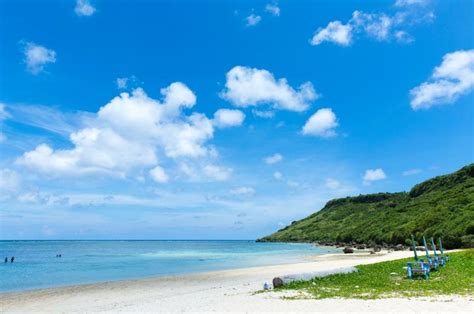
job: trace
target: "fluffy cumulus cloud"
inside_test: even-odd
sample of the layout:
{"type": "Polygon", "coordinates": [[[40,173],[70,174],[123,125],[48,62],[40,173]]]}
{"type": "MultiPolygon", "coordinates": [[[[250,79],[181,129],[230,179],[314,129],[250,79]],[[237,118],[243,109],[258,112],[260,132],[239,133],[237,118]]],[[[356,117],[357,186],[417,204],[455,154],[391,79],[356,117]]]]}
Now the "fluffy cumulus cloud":
{"type": "Polygon", "coordinates": [[[152,179],[156,182],[160,183],[164,183],[168,182],[169,178],[165,171],[162,167],[158,166],[157,166],[150,170],[150,175],[152,179]]]}
{"type": "Polygon", "coordinates": [[[395,22],[397,23],[395,19],[383,13],[379,14],[375,14],[365,13],[361,11],[355,11],[352,16],[351,23],[354,29],[364,30],[368,36],[380,41],[388,39],[391,33],[391,29],[395,22]]]}
{"type": "Polygon", "coordinates": [[[250,27],[251,26],[256,26],[261,20],[262,19],[261,16],[253,14],[251,14],[245,18],[246,22],[246,25],[250,27]]]}
{"type": "Polygon", "coordinates": [[[474,50],[459,50],[445,55],[441,64],[435,68],[431,77],[429,80],[414,88],[410,92],[411,100],[410,104],[414,110],[430,108],[435,105],[439,105],[452,103],[457,100],[460,96],[464,95],[472,91],[474,87],[474,50]]]}
{"type": "Polygon", "coordinates": [[[335,113],[329,108],[321,108],[309,118],[303,127],[302,132],[305,135],[310,135],[324,137],[332,137],[337,134],[335,128],[339,125],[335,113]]]}
{"type": "Polygon", "coordinates": [[[281,172],[277,171],[273,173],[273,177],[277,180],[281,180],[283,178],[283,174],[281,172]]]}
{"type": "Polygon", "coordinates": [[[285,78],[276,79],[272,73],[266,70],[246,67],[242,66],[236,66],[229,71],[226,75],[226,87],[221,93],[221,97],[229,101],[236,106],[241,107],[264,105],[269,105],[276,109],[285,110],[296,111],[300,112],[306,110],[310,105],[312,101],[316,100],[319,96],[310,82],[305,82],[296,90],[290,86],[285,78]]]}
{"type": "Polygon", "coordinates": [[[271,14],[275,16],[279,16],[280,14],[280,10],[279,6],[275,3],[270,3],[265,6],[265,11],[270,13],[271,14]]]}
{"type": "MultiPolygon", "coordinates": [[[[55,149],[46,144],[41,144],[33,150],[26,152],[16,160],[16,163],[49,176],[61,176],[99,173],[124,177],[133,172],[145,170],[149,171],[152,179],[158,182],[165,182],[169,179],[164,170],[158,164],[158,155],[180,162],[184,159],[211,158],[216,154],[214,148],[208,146],[206,142],[213,137],[214,132],[213,121],[197,111],[186,115],[185,111],[193,107],[196,102],[196,96],[185,84],[177,82],[161,90],[163,101],[152,99],[140,87],[131,94],[123,93],[113,99],[99,110],[88,126],[71,133],[69,138],[73,147],[69,149],[55,149]]],[[[227,169],[210,164],[203,170],[208,177],[220,180],[229,176],[227,169]]]]}
{"type": "Polygon", "coordinates": [[[243,122],[245,118],[245,114],[241,111],[239,110],[223,109],[219,109],[214,113],[214,117],[213,122],[216,127],[223,128],[229,127],[240,126],[243,122]]]}
{"type": "Polygon", "coordinates": [[[218,181],[224,181],[228,179],[231,175],[233,170],[230,168],[222,167],[214,165],[205,165],[203,169],[204,175],[211,179],[218,181]]]}
{"type": "Polygon", "coordinates": [[[324,28],[320,28],[316,31],[314,35],[310,41],[311,45],[318,45],[326,41],[331,42],[338,44],[342,46],[349,46],[352,41],[352,26],[348,24],[344,24],[339,21],[332,21],[324,28]]]}
{"type": "Polygon", "coordinates": [[[275,154],[264,158],[265,163],[270,164],[274,164],[279,162],[283,160],[283,156],[281,154],[277,153],[275,154]]]}
{"type": "Polygon", "coordinates": [[[93,15],[96,11],[96,8],[93,6],[92,5],[89,0],[77,0],[76,3],[75,9],[75,13],[79,16],[89,16],[93,15]]]}
{"type": "Polygon", "coordinates": [[[24,46],[24,61],[27,67],[28,71],[35,75],[41,73],[44,69],[45,66],[49,63],[56,63],[56,52],[53,50],[37,44],[31,42],[27,42],[24,46]]]}
{"type": "Polygon", "coordinates": [[[407,5],[399,5],[396,7],[404,7],[392,15],[381,13],[366,13],[358,10],[354,11],[351,18],[345,23],[337,20],[329,22],[326,27],[317,29],[310,41],[311,45],[319,45],[325,42],[331,42],[343,46],[350,46],[354,41],[354,39],[359,33],[378,41],[383,41],[394,40],[401,43],[409,43],[415,40],[404,28],[421,23],[431,22],[434,18],[434,13],[426,9],[419,10],[407,5]]]}
{"type": "Polygon", "coordinates": [[[383,170],[384,169],[378,168],[376,169],[370,169],[366,170],[365,175],[364,173],[363,180],[364,184],[368,185],[369,184],[372,182],[381,180],[386,179],[386,175],[383,170]]]}

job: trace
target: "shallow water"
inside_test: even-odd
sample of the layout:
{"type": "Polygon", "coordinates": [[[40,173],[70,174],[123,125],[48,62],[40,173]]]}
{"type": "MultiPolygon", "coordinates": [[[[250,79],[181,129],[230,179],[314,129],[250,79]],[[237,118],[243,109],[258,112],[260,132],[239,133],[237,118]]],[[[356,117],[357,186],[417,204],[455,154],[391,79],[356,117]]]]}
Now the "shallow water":
{"type": "Polygon", "coordinates": [[[186,273],[288,263],[304,261],[306,256],[335,252],[337,249],[323,248],[308,244],[262,243],[251,241],[0,241],[0,291],[8,291],[23,290],[116,280],[181,274],[186,273]],[[15,263],[3,263],[3,258],[15,256],[15,263]],[[61,254],[62,258],[57,258],[56,254],[61,254]]]}

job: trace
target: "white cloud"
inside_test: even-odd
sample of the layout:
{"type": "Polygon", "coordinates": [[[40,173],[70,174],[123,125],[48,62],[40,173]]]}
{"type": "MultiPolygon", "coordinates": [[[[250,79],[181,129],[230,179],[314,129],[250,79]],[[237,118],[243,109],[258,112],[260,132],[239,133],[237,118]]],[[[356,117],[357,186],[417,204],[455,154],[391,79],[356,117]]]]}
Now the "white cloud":
{"type": "Polygon", "coordinates": [[[455,102],[459,97],[472,91],[474,87],[474,49],[470,50],[460,50],[444,55],[441,65],[435,68],[431,77],[429,80],[414,88],[410,92],[411,100],[410,104],[414,110],[423,109],[427,109],[435,105],[447,104],[455,102]]]}
{"type": "Polygon", "coordinates": [[[240,126],[243,122],[245,118],[245,114],[241,111],[239,110],[223,109],[219,109],[214,113],[214,117],[213,122],[216,127],[223,128],[236,126],[240,126]]]}
{"type": "Polygon", "coordinates": [[[28,192],[20,194],[17,198],[19,202],[25,203],[40,204],[44,204],[48,203],[50,199],[48,195],[44,195],[38,192],[38,191],[34,191],[32,192],[28,192]]]}
{"type": "Polygon", "coordinates": [[[115,82],[117,87],[119,90],[134,89],[138,87],[142,84],[135,75],[132,75],[128,77],[122,77],[116,78],[115,82]]]}
{"type": "Polygon", "coordinates": [[[273,118],[275,116],[275,112],[273,111],[269,111],[255,110],[255,109],[251,112],[256,116],[261,118],[268,119],[273,118]]]}
{"type": "Polygon", "coordinates": [[[250,26],[254,26],[258,24],[261,20],[262,19],[261,16],[253,14],[252,14],[248,16],[247,16],[245,20],[246,20],[246,25],[250,27],[250,26]]]}
{"type": "Polygon", "coordinates": [[[273,177],[278,180],[281,180],[283,178],[283,174],[281,172],[277,171],[273,173],[273,177]]]}
{"type": "Polygon", "coordinates": [[[386,179],[386,175],[383,170],[384,169],[378,168],[376,169],[370,169],[366,170],[366,171],[363,178],[364,184],[368,185],[369,184],[374,181],[378,181],[381,180],[386,179]]]}
{"type": "Polygon", "coordinates": [[[164,183],[168,182],[169,178],[162,167],[158,166],[157,166],[150,170],[150,175],[152,179],[156,182],[160,183],[164,183]]]}
{"type": "Polygon", "coordinates": [[[36,128],[40,128],[49,132],[55,133],[63,136],[67,136],[77,130],[78,125],[83,125],[89,117],[89,113],[81,112],[62,112],[52,106],[36,105],[29,105],[15,104],[8,107],[11,114],[11,118],[16,122],[32,126],[36,128]]]}
{"type": "Polygon", "coordinates": [[[365,13],[361,11],[354,11],[352,16],[351,23],[355,29],[364,30],[368,36],[374,38],[379,41],[388,39],[388,38],[391,33],[391,29],[395,21],[392,17],[390,17],[385,14],[373,14],[365,13]]]}
{"type": "Polygon", "coordinates": [[[304,126],[303,125],[302,133],[306,135],[311,135],[325,137],[332,137],[336,135],[336,131],[334,129],[339,125],[336,116],[333,111],[329,108],[321,108],[309,118],[304,126]]]}
{"type": "Polygon", "coordinates": [[[270,4],[270,3],[265,6],[265,11],[270,13],[275,16],[279,16],[280,14],[280,9],[278,5],[276,4],[270,4]]]}
{"type": "Polygon", "coordinates": [[[121,89],[125,89],[127,88],[127,84],[129,79],[125,77],[126,78],[117,78],[116,80],[117,88],[121,89]]]}
{"type": "Polygon", "coordinates": [[[25,59],[24,60],[27,66],[28,71],[35,75],[43,71],[46,64],[51,63],[56,63],[56,52],[43,46],[31,42],[27,42],[24,47],[24,55],[25,59]]]}
{"type": "Polygon", "coordinates": [[[21,184],[21,179],[20,175],[16,172],[10,169],[6,168],[2,169],[0,169],[0,194],[14,193],[18,190],[21,184]]]}
{"type": "MultiPolygon", "coordinates": [[[[141,169],[147,171],[158,166],[157,154],[175,160],[186,158],[190,159],[205,158],[215,158],[217,154],[214,148],[205,144],[213,137],[214,129],[212,121],[202,114],[194,112],[187,115],[183,111],[193,107],[196,101],[194,93],[184,84],[177,82],[161,90],[163,97],[163,102],[148,97],[142,89],[138,88],[131,94],[123,93],[113,99],[99,110],[95,116],[88,121],[88,126],[71,133],[69,138],[74,148],[69,149],[54,149],[46,144],[41,144],[33,150],[24,153],[15,163],[52,177],[71,175],[71,176],[98,173],[123,177],[135,173],[134,178],[141,169]]],[[[228,171],[222,169],[217,166],[210,165],[205,170],[207,177],[220,180],[228,175],[228,171]]],[[[156,169],[156,178],[160,177],[156,169]]]]}
{"type": "Polygon", "coordinates": [[[427,0],[398,0],[395,2],[395,6],[400,7],[402,7],[414,5],[424,5],[429,1],[427,0]]]}
{"type": "Polygon", "coordinates": [[[352,41],[352,27],[347,24],[343,24],[339,21],[333,21],[328,24],[325,28],[321,28],[316,31],[310,42],[312,46],[313,45],[318,45],[326,41],[332,42],[344,46],[349,46],[352,41]]]}
{"type": "Polygon", "coordinates": [[[274,164],[279,162],[283,160],[283,156],[281,154],[277,153],[276,154],[269,156],[265,158],[264,159],[265,163],[270,164],[274,164]]]}
{"type": "Polygon", "coordinates": [[[398,42],[403,43],[407,43],[407,44],[415,41],[414,37],[409,34],[405,31],[396,31],[395,33],[395,37],[398,42]]]}
{"type": "Polygon", "coordinates": [[[426,9],[420,10],[412,10],[407,8],[390,15],[383,13],[367,13],[357,10],[353,12],[352,16],[348,21],[344,23],[338,20],[329,22],[325,28],[318,28],[310,41],[311,45],[319,45],[324,42],[331,42],[346,47],[351,45],[358,34],[363,34],[370,38],[380,41],[384,41],[395,40],[402,43],[409,43],[414,41],[414,38],[403,28],[419,24],[433,21],[434,17],[434,13],[426,9]]]}
{"type": "Polygon", "coordinates": [[[226,89],[221,92],[221,97],[229,101],[236,106],[242,107],[255,106],[265,104],[270,104],[273,108],[294,111],[304,111],[309,107],[311,102],[317,99],[319,95],[315,91],[312,84],[309,82],[304,83],[296,90],[289,86],[287,80],[283,78],[276,80],[271,72],[261,69],[252,68],[241,66],[234,66],[226,75],[226,89]]]}
{"type": "Polygon", "coordinates": [[[232,169],[230,168],[221,167],[213,165],[207,165],[203,167],[203,172],[207,177],[217,181],[223,181],[228,180],[232,173],[232,169]]]}
{"type": "Polygon", "coordinates": [[[422,172],[422,170],[420,169],[414,168],[416,169],[412,169],[406,170],[402,172],[403,176],[409,176],[418,174],[422,172]]]}
{"type": "Polygon", "coordinates": [[[330,189],[333,190],[339,189],[342,185],[338,180],[330,178],[327,178],[325,182],[325,186],[330,189]]]}
{"type": "Polygon", "coordinates": [[[288,179],[287,184],[288,186],[293,187],[299,187],[300,185],[300,183],[295,181],[289,180],[288,179]]]}
{"type": "Polygon", "coordinates": [[[76,3],[75,9],[75,13],[79,16],[90,16],[94,14],[96,10],[96,8],[92,6],[92,5],[89,0],[77,0],[76,3]]]}
{"type": "Polygon", "coordinates": [[[254,188],[250,187],[242,186],[244,187],[233,188],[235,189],[230,190],[230,194],[235,195],[243,196],[247,196],[254,195],[256,192],[254,188]]]}

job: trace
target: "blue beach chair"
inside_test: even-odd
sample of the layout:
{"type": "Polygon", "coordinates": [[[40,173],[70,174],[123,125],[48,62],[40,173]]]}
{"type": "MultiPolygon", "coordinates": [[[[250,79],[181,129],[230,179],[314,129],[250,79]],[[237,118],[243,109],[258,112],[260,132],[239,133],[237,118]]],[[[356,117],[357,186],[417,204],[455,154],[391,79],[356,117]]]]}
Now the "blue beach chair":
{"type": "Polygon", "coordinates": [[[431,256],[430,256],[426,241],[425,236],[423,236],[423,241],[425,249],[427,260],[427,261],[429,265],[431,270],[433,270],[437,271],[439,267],[439,265],[437,259],[431,258],[431,256]]]}
{"type": "Polygon", "coordinates": [[[449,260],[449,256],[444,254],[444,250],[442,245],[442,241],[440,237],[438,240],[439,240],[439,247],[441,254],[441,256],[444,261],[444,263],[447,263],[449,260]]]}
{"type": "Polygon", "coordinates": [[[437,262],[439,266],[443,267],[444,265],[444,259],[440,256],[438,256],[437,252],[437,248],[434,242],[434,238],[432,236],[431,238],[431,243],[434,254],[434,258],[437,262]]]}
{"type": "Polygon", "coordinates": [[[425,280],[429,279],[430,269],[430,265],[419,258],[417,254],[415,241],[413,235],[411,236],[412,240],[412,244],[415,260],[415,262],[407,262],[407,277],[410,279],[414,279],[417,274],[422,275],[425,280]]]}

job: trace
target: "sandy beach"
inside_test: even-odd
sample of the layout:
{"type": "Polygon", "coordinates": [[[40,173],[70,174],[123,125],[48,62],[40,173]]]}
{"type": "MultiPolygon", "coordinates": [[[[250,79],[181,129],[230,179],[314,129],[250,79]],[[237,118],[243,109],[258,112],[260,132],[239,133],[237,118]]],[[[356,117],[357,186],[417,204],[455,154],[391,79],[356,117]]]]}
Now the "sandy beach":
{"type": "Polygon", "coordinates": [[[373,255],[363,253],[351,255],[331,254],[316,256],[309,261],[303,263],[258,267],[201,273],[178,276],[122,281],[37,290],[25,292],[1,294],[0,309],[4,312],[178,312],[220,312],[227,311],[250,312],[368,312],[419,312],[420,310],[428,312],[469,312],[474,308],[473,298],[455,297],[396,299],[368,300],[336,299],[314,300],[305,297],[297,300],[285,300],[281,297],[292,294],[278,292],[254,293],[260,290],[265,282],[271,283],[272,279],[277,276],[319,271],[397,259],[412,256],[412,251],[388,252],[384,252],[373,255]]]}

